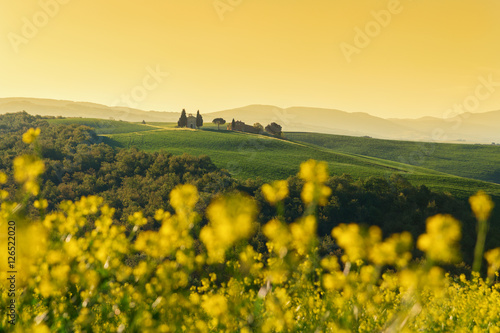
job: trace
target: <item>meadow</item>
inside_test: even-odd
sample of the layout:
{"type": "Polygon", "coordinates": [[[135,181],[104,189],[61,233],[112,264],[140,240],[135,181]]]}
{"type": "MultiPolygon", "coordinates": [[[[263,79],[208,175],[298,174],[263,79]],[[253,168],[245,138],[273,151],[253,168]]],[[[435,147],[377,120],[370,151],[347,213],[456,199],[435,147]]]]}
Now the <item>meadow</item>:
{"type": "Polygon", "coordinates": [[[449,144],[422,142],[400,141],[385,140],[361,137],[354,137],[328,134],[289,132],[285,136],[292,140],[330,149],[339,152],[374,157],[422,167],[458,176],[492,182],[500,184],[500,145],[473,144],[449,144]]]}
{"type": "Polygon", "coordinates": [[[237,179],[260,178],[265,181],[284,179],[297,173],[299,164],[311,158],[328,162],[332,175],[349,174],[356,179],[373,176],[388,177],[393,174],[401,174],[415,185],[425,185],[430,188],[442,192],[448,192],[460,198],[467,198],[479,189],[483,189],[495,197],[500,197],[500,185],[494,183],[496,161],[500,147],[434,143],[427,147],[424,143],[380,140],[364,138],[336,136],[313,133],[284,133],[288,140],[279,139],[272,137],[224,130],[225,125],[218,131],[216,125],[207,122],[202,130],[176,129],[174,123],[149,123],[145,125],[136,123],[70,118],[62,120],[49,120],[53,122],[75,123],[92,127],[106,137],[106,142],[112,146],[122,148],[136,147],[141,150],[150,152],[162,150],[174,154],[208,155],[218,167],[226,169],[237,179]],[[422,156],[418,153],[424,146],[428,149],[423,163],[413,163],[422,165],[411,165],[411,156],[422,156]]]}
{"type": "Polygon", "coordinates": [[[101,135],[108,134],[129,133],[154,130],[156,128],[151,126],[123,121],[108,120],[91,118],[64,118],[60,119],[48,119],[48,122],[55,125],[69,125],[73,124],[87,126],[93,128],[97,134],[101,135]]]}

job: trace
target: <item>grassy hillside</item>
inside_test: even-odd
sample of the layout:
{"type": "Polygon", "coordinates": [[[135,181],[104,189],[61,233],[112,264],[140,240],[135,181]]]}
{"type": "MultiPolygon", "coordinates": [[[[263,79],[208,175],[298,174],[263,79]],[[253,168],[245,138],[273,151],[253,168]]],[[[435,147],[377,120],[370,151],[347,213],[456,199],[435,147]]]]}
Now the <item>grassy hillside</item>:
{"type": "Polygon", "coordinates": [[[135,147],[148,152],[162,150],[177,154],[208,155],[217,166],[229,170],[234,177],[241,179],[260,177],[267,181],[286,178],[297,173],[300,163],[310,158],[328,161],[332,175],[350,174],[355,178],[365,178],[371,176],[389,177],[395,173],[402,174],[414,184],[424,184],[429,187],[441,191],[449,192],[461,197],[466,197],[481,188],[495,195],[500,195],[500,185],[455,176],[438,171],[370,156],[364,156],[336,151],[328,148],[315,146],[308,143],[292,142],[269,137],[222,130],[217,131],[215,125],[207,124],[205,130],[199,130],[175,129],[171,123],[151,123],[147,125],[129,124],[131,130],[126,132],[126,123],[110,121],[106,136],[109,144],[116,147],[128,148],[135,147]]]}
{"type": "Polygon", "coordinates": [[[153,123],[143,124],[118,121],[80,118],[52,119],[52,123],[70,124],[74,123],[94,127],[98,133],[107,136],[106,142],[115,147],[128,148],[134,147],[149,152],[163,150],[178,155],[185,153],[193,155],[208,155],[216,165],[229,171],[235,177],[239,179],[255,178],[259,177],[267,181],[286,178],[297,173],[301,162],[311,158],[328,162],[333,175],[349,174],[355,178],[364,178],[372,176],[389,177],[393,174],[401,174],[416,185],[422,184],[439,191],[449,192],[460,197],[467,197],[481,188],[500,198],[500,185],[469,178],[482,176],[487,181],[494,172],[494,157],[488,156],[495,152],[500,152],[499,147],[437,144],[426,146],[421,143],[406,142],[306,133],[286,133],[292,141],[283,140],[270,137],[223,130],[218,131],[216,125],[207,122],[203,130],[176,129],[174,123],[153,123]],[[430,149],[424,160],[423,166],[409,165],[413,156],[424,147],[430,149]]]}
{"type": "Polygon", "coordinates": [[[94,128],[97,134],[108,134],[129,133],[133,132],[150,131],[158,128],[156,127],[135,123],[120,121],[107,120],[90,118],[67,118],[63,119],[48,119],[48,122],[52,124],[75,124],[88,126],[94,128]]]}
{"type": "Polygon", "coordinates": [[[296,141],[305,142],[344,153],[364,155],[423,167],[458,176],[492,182],[500,184],[500,146],[496,145],[460,144],[450,144],[384,140],[313,133],[286,133],[287,138],[296,141]]]}

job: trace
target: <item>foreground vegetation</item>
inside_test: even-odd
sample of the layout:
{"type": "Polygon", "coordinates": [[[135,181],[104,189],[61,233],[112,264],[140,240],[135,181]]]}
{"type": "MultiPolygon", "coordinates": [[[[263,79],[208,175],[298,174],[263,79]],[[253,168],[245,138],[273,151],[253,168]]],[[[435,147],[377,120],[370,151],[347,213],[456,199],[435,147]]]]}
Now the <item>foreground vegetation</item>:
{"type": "MultiPolygon", "coordinates": [[[[326,185],[329,178],[326,164],[310,160],[301,165],[298,177],[303,183],[299,195],[305,208],[301,216],[291,223],[285,223],[285,200],[290,194],[289,181],[279,181],[263,185],[260,190],[267,203],[276,209],[275,216],[261,226],[256,221],[259,210],[255,199],[242,193],[221,195],[211,201],[205,213],[208,223],[201,225],[202,217],[195,208],[201,196],[193,184],[176,185],[168,197],[174,212],[156,210],[153,218],[161,225],[158,231],[142,229],[148,220],[141,211],[128,215],[129,228],[113,222],[114,209],[97,196],[82,197],[79,201],[63,201],[55,211],[47,212],[48,202],[42,198],[38,180],[46,167],[39,154],[28,151],[14,160],[13,177],[19,189],[17,199],[9,198],[9,192],[1,191],[0,228],[6,230],[15,223],[17,270],[13,292],[6,265],[8,253],[0,251],[0,308],[9,310],[0,320],[0,330],[26,332],[72,331],[119,332],[137,331],[152,332],[284,332],[371,332],[375,331],[440,332],[500,332],[500,295],[496,281],[500,264],[500,248],[488,251],[485,256],[488,267],[485,280],[476,271],[471,276],[447,274],[441,265],[459,261],[460,223],[450,215],[439,214],[427,219],[425,233],[416,239],[416,247],[425,254],[422,261],[412,260],[413,238],[407,231],[384,238],[379,227],[363,228],[356,224],[339,224],[331,232],[339,251],[322,253],[316,233],[319,212],[332,195],[332,189],[326,185]],[[32,220],[19,214],[32,198],[36,198],[33,204],[41,216],[32,220]],[[251,237],[260,230],[264,238],[266,250],[260,252],[250,245],[251,237]]],[[[482,192],[470,198],[471,208],[480,226],[474,261],[475,270],[479,272],[482,261],[484,233],[493,207],[490,197],[482,192]]],[[[31,129],[22,138],[39,153],[38,131],[31,129]]],[[[8,176],[0,173],[0,183],[6,183],[8,176]]],[[[6,233],[2,231],[2,247],[7,242],[6,233]]]]}

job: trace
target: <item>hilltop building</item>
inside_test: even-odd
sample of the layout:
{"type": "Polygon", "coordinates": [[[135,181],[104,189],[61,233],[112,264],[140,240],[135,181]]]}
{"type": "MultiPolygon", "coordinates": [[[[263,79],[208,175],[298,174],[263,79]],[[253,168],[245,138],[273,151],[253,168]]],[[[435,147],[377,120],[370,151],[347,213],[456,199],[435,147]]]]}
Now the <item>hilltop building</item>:
{"type": "Polygon", "coordinates": [[[185,127],[193,129],[197,129],[202,127],[203,125],[203,118],[198,110],[196,116],[192,114],[187,115],[185,109],[183,109],[181,113],[181,115],[177,124],[179,128],[185,128],[185,127]]]}
{"type": "Polygon", "coordinates": [[[189,128],[196,129],[198,128],[196,124],[196,116],[189,114],[187,117],[187,123],[186,127],[189,128]]]}

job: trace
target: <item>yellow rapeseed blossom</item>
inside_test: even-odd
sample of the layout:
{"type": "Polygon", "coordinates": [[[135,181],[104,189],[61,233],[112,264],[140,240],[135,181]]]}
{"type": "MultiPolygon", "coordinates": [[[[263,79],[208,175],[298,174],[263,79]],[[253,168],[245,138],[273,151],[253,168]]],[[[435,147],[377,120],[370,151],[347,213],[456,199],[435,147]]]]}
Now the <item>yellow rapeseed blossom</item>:
{"type": "Polygon", "coordinates": [[[289,193],[288,187],[288,183],[285,179],[280,181],[276,181],[271,184],[264,184],[261,189],[265,199],[271,204],[273,205],[287,197],[289,193]]]}
{"type": "Polygon", "coordinates": [[[22,137],[22,141],[27,144],[31,144],[32,143],[36,140],[40,133],[40,128],[34,129],[35,128],[31,128],[26,132],[24,133],[22,137]]]}
{"type": "Polygon", "coordinates": [[[490,196],[483,191],[479,191],[476,195],[469,197],[469,201],[472,210],[478,220],[483,221],[489,218],[494,207],[494,204],[490,196]]]}
{"type": "Polygon", "coordinates": [[[413,242],[411,234],[408,232],[404,232],[400,234],[394,234],[382,242],[374,244],[373,248],[369,253],[370,260],[377,265],[395,265],[399,267],[404,267],[408,264],[412,257],[411,250],[413,242]]]}
{"type": "Polygon", "coordinates": [[[343,248],[345,253],[342,259],[345,262],[355,262],[366,259],[368,255],[372,251],[373,247],[381,241],[382,235],[380,228],[373,226],[367,230],[363,230],[358,224],[341,224],[332,230],[332,236],[336,239],[339,246],[343,248]]]}
{"type": "Polygon", "coordinates": [[[0,173],[0,184],[5,184],[7,181],[7,175],[5,173],[1,172],[0,173]]]}
{"type": "Polygon", "coordinates": [[[287,253],[289,247],[292,240],[292,236],[287,225],[277,219],[271,219],[263,228],[263,232],[265,236],[269,239],[268,246],[272,252],[274,252],[280,256],[280,257],[284,257],[287,253]]]}
{"type": "Polygon", "coordinates": [[[42,209],[46,209],[48,206],[48,201],[45,199],[41,200],[35,200],[34,205],[35,208],[42,209]]]}
{"type": "Polygon", "coordinates": [[[314,160],[309,160],[302,163],[299,174],[300,178],[306,181],[302,190],[301,195],[302,201],[307,204],[317,203],[322,206],[326,205],[328,198],[331,194],[331,189],[323,184],[328,178],[328,166],[326,162],[318,162],[314,160]]]}
{"type": "Polygon", "coordinates": [[[311,182],[324,183],[328,178],[328,166],[326,162],[319,162],[312,159],[302,163],[300,167],[299,177],[307,182],[311,182]]]}
{"type": "Polygon", "coordinates": [[[426,234],[421,235],[418,239],[417,246],[422,251],[426,252],[429,259],[434,261],[453,262],[459,259],[458,254],[458,243],[461,237],[460,223],[450,215],[445,215],[439,214],[427,219],[427,223],[426,234]]]}
{"type": "Polygon", "coordinates": [[[336,271],[323,275],[322,280],[323,286],[328,290],[342,290],[344,287],[347,281],[347,279],[346,275],[339,271],[336,271]]]}
{"type": "Polygon", "coordinates": [[[301,219],[297,222],[291,224],[290,229],[292,237],[292,243],[294,247],[299,255],[304,255],[308,250],[311,247],[312,243],[316,238],[316,220],[315,216],[308,216],[301,219]]]}
{"type": "Polygon", "coordinates": [[[0,200],[5,200],[9,195],[9,193],[8,192],[4,190],[0,190],[0,200]]]}
{"type": "MultiPolygon", "coordinates": [[[[0,185],[6,183],[8,178],[6,174],[2,172],[0,172],[0,185]]],[[[0,200],[3,200],[7,198],[9,194],[8,192],[4,190],[0,190],[0,200]]]]}
{"type": "Polygon", "coordinates": [[[209,259],[212,262],[222,262],[224,259],[225,251],[236,242],[242,239],[249,237],[253,229],[253,225],[256,214],[256,204],[254,200],[244,195],[239,194],[233,196],[220,198],[211,203],[207,210],[207,215],[210,223],[201,230],[200,234],[200,238],[205,245],[208,251],[209,259]]]}
{"type": "Polygon", "coordinates": [[[37,179],[45,170],[45,166],[42,160],[32,155],[25,155],[14,158],[14,179],[19,183],[23,184],[24,189],[34,195],[38,195],[39,187],[37,179]]]}
{"type": "Polygon", "coordinates": [[[142,226],[146,224],[147,222],[147,218],[143,217],[143,213],[141,212],[135,212],[134,214],[129,216],[128,219],[129,222],[137,226],[142,226]]]}
{"type": "Polygon", "coordinates": [[[311,203],[316,202],[321,206],[325,206],[328,202],[328,198],[331,194],[331,189],[326,186],[311,182],[305,183],[301,193],[301,197],[303,202],[307,204],[311,203]]]}
{"type": "Polygon", "coordinates": [[[228,306],[226,298],[222,295],[211,295],[213,296],[204,295],[202,303],[202,307],[206,313],[213,317],[219,317],[223,315],[227,312],[228,308],[228,306]]]}
{"type": "Polygon", "coordinates": [[[488,276],[492,277],[499,269],[500,271],[500,248],[496,248],[494,249],[489,251],[485,253],[484,257],[488,263],[488,276]]]}
{"type": "Polygon", "coordinates": [[[195,206],[199,199],[197,188],[193,185],[189,184],[179,185],[174,188],[170,194],[170,203],[173,208],[177,211],[185,209],[191,209],[195,206]]]}
{"type": "Polygon", "coordinates": [[[33,326],[31,330],[32,333],[50,333],[50,329],[45,325],[42,323],[41,323],[33,326]]]}

